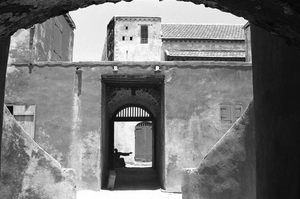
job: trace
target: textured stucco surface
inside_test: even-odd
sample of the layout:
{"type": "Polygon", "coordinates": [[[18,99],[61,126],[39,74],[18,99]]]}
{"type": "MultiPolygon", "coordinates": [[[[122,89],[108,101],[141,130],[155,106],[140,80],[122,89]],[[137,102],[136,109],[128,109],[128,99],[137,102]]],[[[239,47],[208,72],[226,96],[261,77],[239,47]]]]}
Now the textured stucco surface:
{"type": "Polygon", "coordinates": [[[255,142],[254,119],[254,107],[252,101],[244,113],[212,148],[203,159],[198,167],[193,169],[185,169],[182,173],[182,193],[184,199],[195,199],[199,198],[230,199],[247,199],[256,198],[256,171],[255,142]]]}
{"type": "Polygon", "coordinates": [[[71,169],[62,169],[60,164],[47,153],[38,145],[30,137],[15,120],[7,108],[4,109],[4,115],[2,148],[1,161],[1,166],[0,193],[0,198],[42,198],[48,199],[52,198],[71,199],[76,199],[76,190],[75,171],[71,169]]]}
{"type": "MultiPolygon", "coordinates": [[[[270,32],[278,35],[291,45],[299,48],[300,44],[300,36],[299,11],[300,7],[298,1],[290,1],[284,0],[274,1],[270,0],[262,1],[243,0],[245,1],[219,0],[208,1],[204,0],[195,0],[194,3],[203,3],[207,6],[215,8],[244,17],[254,24],[270,32]]],[[[105,2],[102,0],[97,1],[93,0],[78,0],[71,3],[67,0],[54,1],[30,1],[22,2],[6,0],[0,3],[1,14],[0,29],[0,38],[7,40],[7,36],[11,35],[20,28],[29,27],[36,23],[45,21],[49,18],[80,7],[85,7],[92,4],[99,4],[105,2]]],[[[272,117],[268,117],[269,109],[263,109],[276,98],[280,102],[278,106],[284,108],[281,104],[289,104],[294,105],[300,101],[293,99],[299,96],[297,91],[295,95],[282,95],[280,91],[274,98],[264,90],[273,89],[274,85],[266,84],[267,80],[263,85],[254,78],[254,88],[259,89],[263,89],[263,93],[267,93],[260,98],[254,97],[255,102],[261,103],[258,110],[267,115],[266,118],[271,118],[275,125],[270,128],[264,128],[268,123],[258,120],[256,124],[256,130],[263,135],[266,131],[273,139],[273,130],[278,129],[283,132],[287,132],[289,136],[275,136],[279,138],[269,140],[270,145],[285,144],[289,147],[289,143],[299,143],[299,135],[292,134],[298,132],[296,127],[286,129],[286,127],[297,125],[293,120],[286,120],[283,122],[275,122],[281,118],[279,111],[275,108],[272,117]],[[283,143],[282,138],[291,138],[283,143]],[[286,100],[286,96],[290,96],[289,100],[286,100]]],[[[282,166],[286,166],[284,170],[279,171],[283,173],[279,178],[271,179],[275,184],[269,183],[268,177],[261,179],[261,183],[270,185],[265,187],[263,192],[258,194],[258,198],[265,198],[265,195],[272,195],[272,198],[282,198],[292,194],[290,198],[299,198],[299,177],[291,186],[282,186],[282,180],[289,182],[291,176],[300,176],[294,174],[299,172],[299,164],[294,167],[294,163],[289,164],[290,160],[293,162],[294,158],[286,155],[292,151],[283,146],[281,153],[277,153],[275,157],[288,160],[288,163],[283,163],[282,166]],[[285,176],[286,172],[290,174],[285,176]]],[[[300,78],[291,79],[289,75],[285,75],[278,69],[286,69],[286,64],[281,64],[273,71],[273,64],[264,64],[263,59],[258,59],[256,63],[261,63],[262,67],[269,70],[264,73],[259,70],[254,76],[259,75],[263,82],[264,77],[268,76],[273,79],[277,75],[281,77],[278,81],[280,83],[284,82],[283,92],[288,88],[295,88],[295,85],[299,85],[297,80],[300,78]]],[[[275,158],[267,158],[273,151],[258,153],[258,156],[267,161],[261,163],[269,168],[280,162],[275,158]]],[[[299,108],[293,108],[294,112],[288,110],[286,119],[292,118],[299,119],[299,108]]],[[[283,57],[284,52],[277,52],[274,57],[283,57]]],[[[299,156],[299,148],[296,147],[295,156],[296,161],[299,156]]],[[[3,61],[1,56],[1,68],[5,67],[5,61],[3,61]]],[[[264,175],[268,172],[264,170],[260,172],[264,175]]],[[[291,69],[290,74],[297,74],[291,69]]],[[[258,148],[263,148],[263,145],[258,145],[258,148]]],[[[266,57],[266,54],[262,53],[260,55],[266,57]]],[[[259,64],[253,67],[258,69],[259,64]]],[[[261,53],[260,48],[257,52],[261,53]]],[[[269,59],[269,63],[273,62],[269,59]]],[[[289,55],[284,56],[289,58],[289,55]]],[[[1,43],[7,44],[8,42],[1,43]]]]}
{"type": "Polygon", "coordinates": [[[64,16],[59,16],[54,18],[49,19],[41,24],[36,24],[32,27],[28,29],[21,29],[11,36],[11,41],[8,64],[9,65],[13,63],[30,63],[36,61],[72,61],[73,57],[73,49],[74,33],[72,29],[66,20],[64,16]],[[59,56],[55,51],[58,47],[60,50],[59,56]],[[60,26],[62,32],[58,32],[57,26],[60,26]]]}
{"type": "MultiPolygon", "coordinates": [[[[113,75],[112,67],[99,66],[91,67],[82,67],[80,76],[75,68],[81,64],[74,63],[67,67],[62,65],[58,66],[45,65],[28,69],[28,67],[14,67],[7,76],[6,102],[28,103],[37,105],[36,135],[38,143],[65,167],[70,167],[76,170],[79,190],[83,188],[98,190],[101,184],[101,173],[106,171],[107,166],[101,159],[107,160],[107,156],[109,131],[103,125],[103,103],[108,103],[104,113],[110,115],[105,123],[118,108],[128,104],[140,104],[149,109],[157,117],[156,142],[157,146],[156,153],[156,162],[159,174],[160,180],[168,191],[180,192],[180,172],[182,168],[197,166],[208,151],[230,127],[232,123],[220,121],[220,104],[239,104],[245,108],[252,97],[252,73],[250,67],[221,67],[215,68],[206,63],[201,67],[180,67],[174,63],[157,74],[158,76],[165,75],[164,95],[154,89],[145,89],[137,90],[135,97],[131,97],[130,91],[119,89],[103,98],[101,75],[113,75]],[[161,119],[160,112],[165,110],[165,117],[161,119]],[[102,103],[102,99],[107,101],[102,103]],[[164,107],[159,106],[164,103],[164,107]]],[[[126,74],[137,75],[154,75],[153,66],[140,63],[140,66],[129,66],[119,67],[118,75],[126,74]]]]}
{"type": "Polygon", "coordinates": [[[180,191],[181,182],[179,176],[182,168],[196,167],[200,163],[202,159],[214,145],[224,134],[230,127],[232,123],[220,120],[220,105],[242,105],[244,111],[252,97],[252,75],[251,71],[245,71],[225,69],[199,69],[195,70],[189,69],[177,69],[173,68],[165,72],[166,77],[165,86],[165,106],[166,114],[165,133],[166,137],[165,142],[166,154],[166,168],[167,190],[174,191],[180,191]]]}

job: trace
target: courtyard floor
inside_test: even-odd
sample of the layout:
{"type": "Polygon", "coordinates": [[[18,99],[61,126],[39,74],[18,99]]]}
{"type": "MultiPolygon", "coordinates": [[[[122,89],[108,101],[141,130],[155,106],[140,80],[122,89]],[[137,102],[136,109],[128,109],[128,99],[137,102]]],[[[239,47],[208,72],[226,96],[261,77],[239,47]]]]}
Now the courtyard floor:
{"type": "Polygon", "coordinates": [[[178,193],[168,193],[163,190],[157,189],[159,190],[117,190],[111,191],[107,190],[95,191],[85,191],[85,190],[77,192],[77,199],[180,199],[182,198],[182,194],[178,193]]]}
{"type": "Polygon", "coordinates": [[[147,163],[136,163],[131,165],[127,163],[128,168],[119,168],[115,169],[116,175],[114,189],[112,190],[91,191],[87,190],[77,191],[77,199],[128,199],[175,199],[182,199],[182,193],[168,193],[164,190],[160,188],[157,178],[156,172],[151,168],[151,164],[147,163]]]}

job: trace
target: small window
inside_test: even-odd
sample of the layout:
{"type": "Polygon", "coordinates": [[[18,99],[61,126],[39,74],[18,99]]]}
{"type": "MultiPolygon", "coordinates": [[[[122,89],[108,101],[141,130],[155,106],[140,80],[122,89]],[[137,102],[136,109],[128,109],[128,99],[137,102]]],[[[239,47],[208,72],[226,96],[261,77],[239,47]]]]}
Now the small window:
{"type": "Polygon", "coordinates": [[[235,120],[239,118],[242,114],[242,106],[240,105],[235,105],[234,107],[233,116],[235,120]]]}
{"type": "Polygon", "coordinates": [[[130,41],[134,40],[133,39],[133,37],[130,37],[130,41]]]}
{"type": "Polygon", "coordinates": [[[231,122],[231,106],[229,105],[221,105],[220,107],[220,111],[221,121],[226,121],[231,122]]]}
{"type": "Polygon", "coordinates": [[[34,139],[35,131],[35,124],[36,106],[34,105],[8,105],[7,107],[16,120],[24,129],[31,138],[34,139]]]}
{"type": "Polygon", "coordinates": [[[141,43],[148,43],[148,26],[146,25],[142,25],[141,28],[141,43]]]}
{"type": "Polygon", "coordinates": [[[235,122],[242,114],[243,108],[242,110],[242,105],[221,105],[220,108],[220,117],[221,121],[226,121],[232,123],[230,122],[235,122]]]}
{"type": "Polygon", "coordinates": [[[125,29],[128,30],[128,26],[126,26],[125,29]]]}
{"type": "Polygon", "coordinates": [[[122,36],[122,40],[125,41],[125,36],[122,36]]]}

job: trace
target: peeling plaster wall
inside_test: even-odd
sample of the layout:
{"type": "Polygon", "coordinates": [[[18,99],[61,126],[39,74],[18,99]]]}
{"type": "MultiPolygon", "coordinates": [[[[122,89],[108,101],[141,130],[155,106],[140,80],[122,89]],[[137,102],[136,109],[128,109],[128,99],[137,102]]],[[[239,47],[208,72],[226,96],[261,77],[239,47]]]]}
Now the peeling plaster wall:
{"type": "Polygon", "coordinates": [[[30,42],[30,29],[24,30],[26,29],[20,29],[11,37],[11,41],[9,53],[8,64],[9,65],[12,63],[17,63],[15,62],[23,63],[27,63],[31,61],[31,49],[29,48],[30,42]]]}
{"type": "MultiPolygon", "coordinates": [[[[52,66],[45,65],[29,69],[25,67],[15,67],[13,72],[7,74],[6,102],[14,102],[35,104],[37,112],[36,125],[37,142],[64,166],[75,168],[79,180],[78,185],[79,189],[88,189],[99,190],[101,183],[105,180],[109,163],[107,157],[102,157],[101,153],[108,154],[108,132],[101,118],[105,113],[109,118],[116,107],[111,105],[113,101],[106,99],[108,104],[106,108],[102,109],[103,96],[101,75],[114,75],[111,67],[88,66],[82,67],[81,83],[80,85],[76,69],[80,64],[73,63],[68,67],[62,65],[52,66]],[[71,152],[76,149],[76,153],[71,152]]],[[[152,93],[163,97],[159,97],[157,103],[166,105],[150,109],[155,115],[163,110],[165,117],[157,116],[156,142],[157,146],[155,163],[160,181],[167,191],[181,192],[180,174],[181,169],[188,167],[196,167],[209,150],[222,136],[230,127],[232,123],[220,122],[220,104],[240,104],[245,109],[252,97],[252,73],[250,67],[240,67],[235,63],[236,67],[213,67],[214,63],[208,64],[202,67],[180,67],[175,61],[172,67],[162,67],[162,71],[158,75],[165,75],[165,85],[159,93],[152,93]]],[[[120,67],[117,74],[154,75],[153,66],[145,64],[141,65],[134,63],[134,66],[120,67]]],[[[134,103],[139,101],[123,100],[114,104],[119,107],[129,103],[134,103]]],[[[146,95],[145,100],[152,104],[146,95]]]]}
{"type": "Polygon", "coordinates": [[[165,135],[166,177],[166,190],[179,192],[181,188],[180,176],[182,168],[196,167],[207,153],[232,125],[231,122],[221,121],[220,110],[220,105],[241,105],[245,109],[253,96],[252,87],[252,73],[249,69],[245,71],[232,69],[211,69],[207,68],[197,69],[183,69],[173,68],[165,71],[166,78],[165,85],[165,105],[166,121],[165,125],[166,131],[165,135]]]}
{"type": "Polygon", "coordinates": [[[254,119],[254,111],[253,100],[244,113],[233,125],[226,133],[213,147],[202,160],[200,164],[197,168],[183,170],[182,181],[182,193],[183,199],[196,199],[200,198],[219,199],[252,199],[256,198],[256,157],[255,142],[254,119]]]}
{"type": "Polygon", "coordinates": [[[11,38],[11,42],[8,63],[9,67],[12,63],[27,63],[35,61],[72,61],[73,57],[73,48],[74,34],[72,29],[66,20],[64,16],[57,16],[59,17],[52,18],[41,24],[37,24],[28,29],[21,29],[16,32],[11,38]],[[58,48],[60,48],[60,57],[54,50],[58,48]],[[60,31],[56,30],[58,25],[61,29],[60,31]]]}
{"type": "Polygon", "coordinates": [[[45,23],[35,25],[34,32],[33,55],[33,61],[73,61],[73,51],[74,33],[72,29],[66,20],[64,16],[61,15],[54,18],[48,19],[45,23]],[[60,56],[55,52],[55,48],[60,48],[60,56]],[[60,31],[56,31],[59,25],[60,31]]]}
{"type": "Polygon", "coordinates": [[[0,196],[2,198],[23,198],[58,199],[56,198],[65,199],[76,199],[76,190],[75,171],[71,169],[62,169],[60,164],[47,153],[38,145],[30,137],[16,121],[10,113],[6,106],[4,112],[3,133],[1,163],[0,196]]]}

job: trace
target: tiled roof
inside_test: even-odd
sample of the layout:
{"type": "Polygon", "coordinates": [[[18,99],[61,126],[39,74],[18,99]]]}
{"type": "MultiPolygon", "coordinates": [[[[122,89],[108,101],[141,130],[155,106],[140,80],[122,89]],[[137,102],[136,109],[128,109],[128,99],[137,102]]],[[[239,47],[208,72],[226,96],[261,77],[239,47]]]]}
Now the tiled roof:
{"type": "Polygon", "coordinates": [[[243,25],[223,25],[219,24],[217,25],[211,24],[161,24],[162,32],[162,39],[208,39],[235,40],[244,40],[245,38],[244,32],[243,25]]]}
{"type": "Polygon", "coordinates": [[[213,57],[230,58],[245,58],[245,52],[243,51],[166,51],[167,55],[167,56],[178,57],[213,57]]]}

